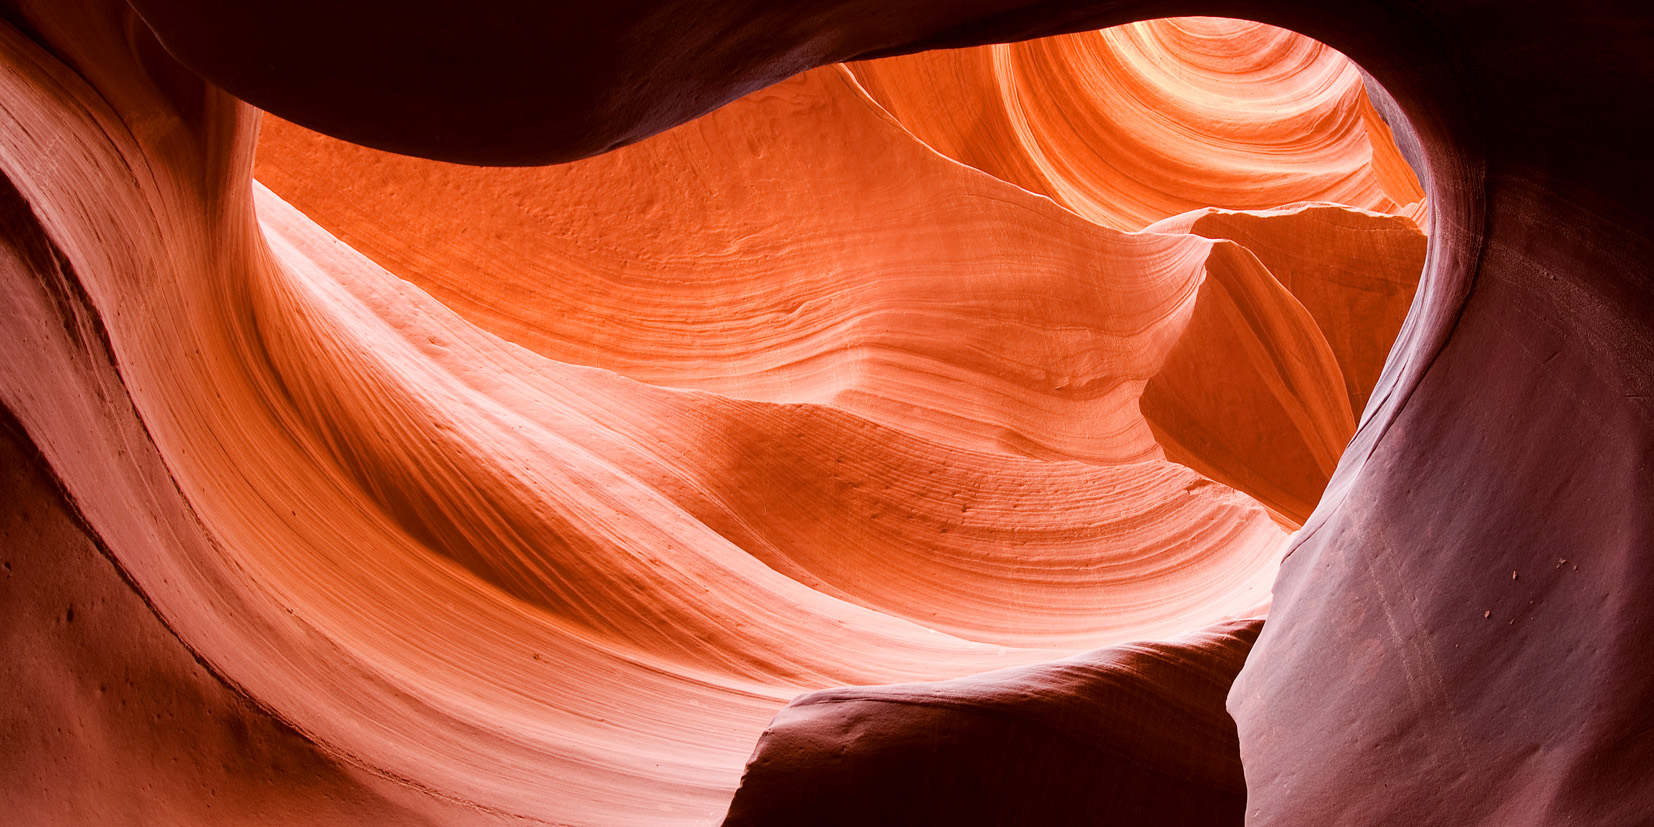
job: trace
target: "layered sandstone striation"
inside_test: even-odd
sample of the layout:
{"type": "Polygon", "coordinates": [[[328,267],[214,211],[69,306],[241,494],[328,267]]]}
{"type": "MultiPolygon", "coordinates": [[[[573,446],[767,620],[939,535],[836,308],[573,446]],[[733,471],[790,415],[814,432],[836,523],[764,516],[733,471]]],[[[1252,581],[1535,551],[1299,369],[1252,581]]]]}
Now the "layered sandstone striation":
{"type": "Polygon", "coordinates": [[[1222,17],[1160,20],[984,48],[938,51],[852,64],[855,75],[873,97],[917,137],[936,150],[1059,203],[1100,225],[1135,231],[1164,218],[1202,208],[1269,209],[1296,202],[1323,201],[1388,213],[1421,200],[1424,194],[1396,150],[1387,127],[1368,101],[1358,68],[1331,47],[1285,30],[1222,17]]]}
{"type": "MultiPolygon", "coordinates": [[[[1269,611],[1271,618],[1228,698],[1239,741],[1224,736],[1221,698],[1242,654],[1224,636],[1140,646],[1165,657],[1120,668],[1136,702],[1212,724],[1186,751],[1232,799],[1237,746],[1251,823],[1634,823],[1647,808],[1649,666],[1643,645],[1649,381],[1647,178],[1632,124],[1652,72],[1640,46],[1648,21],[1610,4],[1507,7],[1497,27],[1460,3],[1400,13],[1387,4],[1262,3],[1204,9],[1285,24],[1352,54],[1372,75],[1301,35],[1211,18],[1090,31],[1155,12],[1151,5],[1006,3],[648,4],[624,13],[489,0],[467,10],[174,0],[7,3],[0,35],[0,170],[5,176],[0,398],[13,420],[6,528],[8,651],[18,693],[4,710],[8,755],[0,802],[33,822],[709,824],[723,817],[759,734],[792,697],[831,686],[902,686],[927,698],[1106,722],[1119,696],[1042,688],[1076,656],[1269,611]],[[433,159],[552,167],[465,168],[388,154],[300,129],[433,159]],[[1178,679],[1215,657],[1225,665],[1195,685],[1178,679]]],[[[1086,745],[1137,773],[1172,743],[1154,732],[1100,729],[1086,745]]],[[[979,733],[926,777],[970,779],[1006,733],[979,733]]],[[[808,754],[844,735],[840,720],[777,727],[808,754]]],[[[742,800],[780,803],[808,788],[754,770],[742,800]]],[[[867,717],[901,746],[901,717],[867,717]]]]}

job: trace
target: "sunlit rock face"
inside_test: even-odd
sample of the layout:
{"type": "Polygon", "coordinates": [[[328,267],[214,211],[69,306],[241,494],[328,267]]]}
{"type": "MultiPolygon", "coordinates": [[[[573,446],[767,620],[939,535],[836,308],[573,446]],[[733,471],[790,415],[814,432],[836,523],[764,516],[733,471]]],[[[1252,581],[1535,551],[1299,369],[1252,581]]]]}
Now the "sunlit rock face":
{"type": "MultiPolygon", "coordinates": [[[[489,0],[467,10],[202,2],[7,3],[0,39],[0,167],[7,179],[0,396],[12,418],[5,542],[9,663],[4,804],[31,823],[712,824],[724,816],[756,743],[830,744],[837,723],[793,727],[826,690],[875,701],[903,686],[946,709],[1007,703],[1081,658],[1135,693],[1056,691],[1061,702],[1019,707],[1039,731],[1121,709],[1176,710],[1207,732],[1184,751],[1230,820],[1239,765],[1251,823],[1638,823],[1648,804],[1650,668],[1642,636],[1649,436],[1646,167],[1631,129],[1650,80],[1640,30],[1617,9],[1503,7],[1499,27],[1453,4],[1426,11],[1291,2],[1203,9],[1290,25],[1355,55],[1382,89],[1329,49],[1278,29],[1205,18],[1082,34],[1155,9],[1003,3],[650,4],[623,14],[489,0]],[[558,167],[480,169],[384,154],[267,118],[220,88],[341,138],[442,160],[558,167]],[[1225,687],[1265,608],[1271,617],[1222,713],[1225,687]],[[1163,652],[1161,671],[1120,653],[1163,652]]],[[[1136,770],[1159,761],[1154,712],[1092,747],[1136,770]]],[[[993,737],[962,728],[961,759],[991,757],[993,737]]],[[[742,797],[791,806],[756,768],[742,797]]],[[[874,720],[897,746],[912,743],[901,716],[874,720]]],[[[982,766],[965,760],[923,770],[956,781],[982,766]]]]}
{"type": "Polygon", "coordinates": [[[1367,100],[1357,67],[1328,46],[1280,29],[1237,20],[1186,17],[977,49],[932,52],[853,64],[853,71],[871,95],[918,137],[938,151],[1056,201],[1101,225],[1136,231],[1159,219],[1201,208],[1267,209],[1302,201],[1325,201],[1390,213],[1422,200],[1423,192],[1395,148],[1387,127],[1367,100]]]}

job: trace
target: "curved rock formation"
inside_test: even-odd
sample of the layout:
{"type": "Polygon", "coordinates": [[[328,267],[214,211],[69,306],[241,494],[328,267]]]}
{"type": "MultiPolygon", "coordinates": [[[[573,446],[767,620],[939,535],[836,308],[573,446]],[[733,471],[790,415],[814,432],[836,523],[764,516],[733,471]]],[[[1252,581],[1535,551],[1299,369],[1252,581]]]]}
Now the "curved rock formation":
{"type": "Polygon", "coordinates": [[[937,156],[869,103],[842,69],[825,68],[778,85],[644,144],[576,164],[507,172],[388,155],[270,123],[260,153],[259,178],[330,231],[494,333],[560,361],[606,368],[641,381],[769,402],[827,404],[958,447],[1121,463],[1159,457],[1133,405],[1141,384],[1158,371],[1188,314],[1210,244],[1186,238],[1113,233],[1018,189],[937,156]],[[823,209],[837,199],[858,205],[854,212],[823,209]]]}
{"type": "Polygon", "coordinates": [[[1161,825],[1172,827],[1241,823],[1247,796],[1234,726],[1223,701],[1260,629],[1261,621],[1235,621],[1158,643],[1121,645],[1053,662],[929,684],[842,688],[803,695],[782,710],[760,740],[724,825],[938,824],[1161,825]]]}
{"type": "MultiPolygon", "coordinates": [[[[495,813],[591,823],[708,822],[722,810],[753,740],[783,700],[809,687],[949,677],[1250,613],[1261,605],[1286,535],[1255,502],[1160,458],[1134,398],[1177,339],[1203,283],[1212,241],[1184,234],[1124,236],[929,152],[880,114],[838,70],[803,77],[696,127],[691,145],[721,145],[770,122],[769,156],[671,161],[672,143],[649,147],[648,169],[716,177],[715,197],[745,192],[753,175],[800,183],[714,217],[688,203],[669,173],[650,184],[632,153],[554,171],[571,187],[529,187],[530,170],[477,184],[539,191],[549,213],[627,216],[639,187],[670,218],[701,223],[672,235],[647,220],[612,227],[606,251],[526,232],[497,255],[569,264],[516,277],[563,287],[546,306],[515,304],[532,324],[501,329],[547,353],[584,338],[598,367],[658,366],[647,384],[535,354],[476,327],[337,241],[248,177],[254,114],[201,86],[194,128],[174,104],[189,87],[121,85],[101,94],[43,50],[12,35],[6,165],[22,196],[17,233],[40,239],[14,272],[14,327],[36,334],[12,344],[9,399],[94,533],[172,627],[234,686],[341,759],[495,813]],[[930,228],[846,246],[856,228],[813,205],[862,181],[870,190],[858,222],[889,224],[934,204],[930,228]],[[877,148],[871,168],[845,152],[841,175],[807,187],[800,163],[850,139],[877,148]],[[896,404],[953,389],[973,395],[946,407],[896,404]],[[615,297],[612,285],[651,278],[662,288],[615,297]],[[670,344],[703,341],[699,359],[683,359],[670,344]],[[727,242],[721,279],[703,282],[727,242]]],[[[131,42],[131,77],[147,54],[135,19],[114,17],[66,42],[94,55],[131,42]]],[[[434,286],[510,271],[430,243],[450,260],[408,268],[434,286]]],[[[429,202],[398,211],[357,173],[367,216],[441,216],[429,202]]],[[[486,234],[521,217],[488,222],[459,211],[450,223],[486,234]]],[[[425,167],[425,180],[475,171],[425,167]]],[[[420,179],[393,168],[384,184],[420,179]]]]}
{"type": "MultiPolygon", "coordinates": [[[[1421,290],[1346,450],[1281,569],[1269,623],[1231,694],[1253,823],[1638,824],[1649,808],[1650,665],[1642,549],[1651,476],[1648,178],[1637,124],[1646,109],[1648,15],[1607,0],[1499,8],[1264,0],[1179,7],[1115,3],[650,4],[582,13],[504,0],[383,10],[304,3],[136,1],[21,2],[0,34],[0,169],[9,181],[0,393],[77,518],[136,592],[107,592],[141,620],[135,598],[223,683],[209,683],[153,625],[106,661],[59,628],[52,588],[21,609],[13,648],[64,674],[34,682],[6,728],[19,759],[5,804],[48,823],[104,813],[166,771],[75,746],[171,709],[224,716],[196,740],[257,744],[270,755],[173,777],[160,817],[211,819],[194,780],[283,808],[282,821],[344,822],[372,809],[415,824],[527,818],[589,824],[711,823],[720,816],[753,739],[789,696],[821,686],[921,681],[1046,660],[1127,637],[1158,635],[1257,609],[1277,555],[1350,429],[1377,351],[1339,333],[1344,320],[1395,319],[1402,259],[1421,245],[1401,157],[1428,175],[1432,248],[1421,290]],[[633,149],[548,173],[328,172],[354,150],[291,134],[292,158],[340,186],[379,179],[318,224],[251,180],[256,114],[174,62],[299,122],[391,149],[491,164],[578,158],[640,139],[819,64],[1089,30],[1163,11],[1250,16],[1322,39],[1371,72],[1369,110],[1328,55],[1262,28],[1212,23],[1142,26],[1165,47],[1229,30],[1279,49],[1297,96],[1315,76],[1336,77],[1333,175],[1292,200],[1350,190],[1401,216],[1335,211],[1380,253],[1359,284],[1326,288],[1364,242],[1272,251],[1271,236],[1310,237],[1309,209],[1255,201],[1179,204],[1154,187],[1135,196],[1119,227],[1168,220],[1142,236],[1102,228],[1079,194],[1111,177],[1078,153],[1095,129],[1056,140],[1054,202],[920,146],[954,139],[922,107],[903,115],[902,83],[825,68],[633,149]],[[113,669],[153,670],[131,711],[93,692],[49,710],[45,700],[113,669]],[[478,288],[550,255],[566,295],[478,288]],[[542,206],[572,222],[569,246],[506,233],[542,206]],[[64,766],[128,773],[126,786],[70,800],[64,766]],[[643,159],[667,169],[699,139],[712,162],[627,191],[643,159]],[[770,122],[764,146],[789,147],[766,165],[736,158],[734,135],[770,122]],[[474,227],[482,252],[395,263],[474,227]],[[702,170],[754,203],[693,206],[702,170]],[[455,216],[377,230],[436,199],[455,216]],[[760,190],[815,162],[839,178],[760,190]],[[515,187],[519,205],[474,209],[466,197],[515,187]],[[725,325],[677,324],[709,294],[725,325]],[[962,276],[925,287],[917,266],[940,258],[962,276]],[[946,240],[901,229],[918,214],[943,217],[946,240]],[[823,332],[850,318],[854,345],[824,344],[823,332]],[[1213,375],[1235,378],[1220,403],[1198,392],[1213,375]],[[696,235],[699,247],[649,235],[670,225],[696,235]],[[198,703],[161,704],[180,685],[200,686],[198,703]],[[877,154],[835,150],[833,141],[875,141],[877,154]],[[1260,214],[1171,216],[1210,205],[1260,214]],[[1385,122],[1401,149],[1372,149],[1385,122]],[[1075,409],[1103,427],[1071,434],[1075,409]],[[307,782],[260,781],[285,766],[307,782]]],[[[1017,80],[1061,91],[1098,78],[1096,37],[988,52],[1041,53],[1074,66],[1017,62],[1017,80]]],[[[77,542],[60,521],[5,551],[38,572],[47,542],[77,542]]],[[[990,159],[1028,157],[1026,144],[958,136],[990,159]]],[[[52,499],[19,481],[17,515],[52,499]]],[[[1147,66],[1146,39],[1112,65],[1147,66]]],[[[994,116],[1032,118],[1027,100],[994,116]]]]}
{"type": "Polygon", "coordinates": [[[514,824],[523,822],[437,798],[339,759],[274,718],[202,665],[130,586],[58,488],[13,421],[6,423],[0,442],[1,541],[4,551],[0,606],[8,656],[0,672],[5,683],[4,738],[7,754],[0,797],[13,824],[252,824],[299,821],[308,825],[514,824]]]}
{"type": "Polygon", "coordinates": [[[1318,501],[1367,401],[1382,368],[1387,342],[1372,332],[1399,330],[1416,287],[1426,241],[1409,219],[1322,204],[1296,205],[1265,212],[1198,211],[1151,224],[1151,231],[1179,230],[1239,242],[1217,246],[1208,261],[1209,281],[1181,338],[1159,374],[1146,385],[1140,408],[1169,458],[1252,495],[1295,525],[1302,524],[1318,501]]]}
{"type": "Polygon", "coordinates": [[[1327,201],[1389,213],[1423,198],[1405,163],[1395,163],[1392,137],[1369,105],[1358,68],[1330,47],[1289,31],[1247,21],[1211,17],[1152,21],[1019,43],[921,54],[854,64],[856,76],[872,95],[920,139],[942,153],[1052,199],[1100,225],[1135,231],[1163,218],[1201,208],[1266,209],[1301,201],[1327,201]]]}

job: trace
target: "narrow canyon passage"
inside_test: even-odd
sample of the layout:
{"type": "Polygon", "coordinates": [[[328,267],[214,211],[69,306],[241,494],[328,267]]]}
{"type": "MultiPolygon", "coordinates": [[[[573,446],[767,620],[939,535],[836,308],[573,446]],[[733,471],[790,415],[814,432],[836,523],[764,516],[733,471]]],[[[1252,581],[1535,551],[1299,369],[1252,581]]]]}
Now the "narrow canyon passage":
{"type": "MultiPolygon", "coordinates": [[[[1437,98],[1390,34],[1414,24],[1361,5],[1343,23],[1282,4],[1260,17],[1323,37],[1358,57],[1382,87],[1331,48],[1282,28],[1217,17],[1128,22],[1106,2],[1089,11],[908,9],[878,22],[845,3],[802,21],[783,9],[697,10],[694,26],[661,10],[577,20],[590,44],[563,54],[538,11],[508,5],[442,28],[421,5],[369,36],[355,10],[324,31],[303,26],[307,4],[201,8],[185,0],[7,5],[0,158],[7,179],[4,399],[18,455],[6,553],[46,599],[9,603],[20,690],[4,721],[13,755],[0,800],[37,822],[717,824],[762,733],[785,722],[851,698],[830,687],[896,685],[1034,710],[1150,757],[1114,782],[1159,791],[1131,771],[1224,789],[1225,823],[1402,823],[1427,805],[1469,823],[1530,823],[1581,811],[1620,824],[1640,803],[1636,611],[1638,503],[1648,471],[1637,260],[1581,229],[1546,245],[1510,229],[1518,201],[1563,216],[1606,216],[1599,198],[1512,163],[1545,137],[1494,148],[1496,97],[1455,121],[1479,73],[1437,98]],[[1546,717],[1499,732],[1497,709],[1528,708],[1509,669],[1572,645],[1539,686],[1572,694],[1583,732],[1546,717]],[[1223,749],[1197,770],[1153,757],[1183,742],[1107,723],[1115,690],[1147,703],[1129,717],[1223,749]],[[1408,766],[1449,779],[1410,799],[1347,790],[1408,766]],[[1463,765],[1486,748],[1524,785],[1506,801],[1463,765]],[[1582,647],[1566,611],[1630,618],[1582,647]],[[1630,275],[1575,295],[1568,260],[1630,275]],[[1529,367],[1584,363],[1549,391],[1529,367]],[[1525,535],[1516,526],[1545,498],[1563,509],[1525,535]],[[1490,406],[1468,414],[1454,388],[1484,388],[1490,406]],[[603,55],[537,86],[569,54],[603,55]],[[385,61],[380,50],[412,42],[430,54],[385,61]],[[1533,304],[1534,273],[1567,301],[1533,304]],[[89,618],[131,629],[128,638],[84,631],[89,618]],[[39,574],[69,565],[85,589],[39,574]]],[[[1016,741],[993,749],[1083,768],[1058,750],[1016,741]]],[[[1209,823],[1156,809],[1146,794],[1143,823],[1209,823]]]]}

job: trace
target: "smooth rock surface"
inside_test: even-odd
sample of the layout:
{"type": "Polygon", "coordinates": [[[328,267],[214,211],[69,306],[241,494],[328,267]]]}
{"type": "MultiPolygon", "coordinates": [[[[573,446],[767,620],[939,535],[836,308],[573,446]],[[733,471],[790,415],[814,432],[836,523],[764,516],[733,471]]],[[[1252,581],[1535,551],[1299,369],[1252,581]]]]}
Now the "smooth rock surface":
{"type": "MultiPolygon", "coordinates": [[[[1643,825],[1654,806],[1654,658],[1648,657],[1650,494],[1654,487],[1654,293],[1646,142],[1654,19],[1641,4],[1240,0],[1204,3],[652,3],[587,13],[510,1],[402,6],[139,0],[144,18],[105,0],[6,3],[0,78],[0,164],[50,251],[5,268],[0,396],[96,539],[156,615],[230,687],[320,748],[316,776],[339,791],[346,816],[380,795],[327,767],[363,766],[404,792],[557,823],[690,825],[719,819],[753,739],[788,697],[818,686],[922,681],[1041,661],[1114,640],[1167,633],[1257,606],[1285,526],[1311,502],[1302,469],[1323,472],[1340,427],[1360,422],[1279,572],[1270,621],[1231,692],[1251,824],[1643,825]],[[162,44],[223,88],[341,137],[428,156],[500,164],[574,159],[643,139],[753,91],[832,62],[1072,33],[1166,13],[1249,17],[1302,32],[1355,59],[1376,83],[1371,108],[1333,106],[1347,148],[1390,128],[1400,149],[1371,151],[1363,205],[1429,221],[1430,253],[1417,297],[1358,421],[1353,404],[1371,353],[1340,342],[1287,258],[1177,233],[1132,242],[1202,253],[1181,278],[1180,323],[1220,342],[1248,315],[1325,340],[1269,376],[1267,351],[1218,354],[1293,392],[1258,421],[1291,423],[1277,474],[1237,459],[1231,488],[1172,467],[1147,503],[1186,490],[1221,517],[1177,526],[1209,541],[1250,525],[1276,542],[1213,542],[1199,559],[1084,547],[1085,565],[1051,564],[983,605],[936,596],[994,567],[973,542],[927,594],[830,581],[800,542],[763,547],[765,505],[723,502],[733,492],[781,493],[795,472],[744,479],[756,443],[730,437],[757,423],[758,445],[809,446],[811,433],[862,433],[869,468],[889,469],[880,453],[911,438],[980,476],[1073,463],[1079,493],[1036,498],[1066,540],[1081,536],[1099,463],[965,444],[932,413],[905,430],[840,407],[638,382],[600,367],[563,363],[406,283],[252,183],[256,114],[172,61],[162,44]],[[1118,558],[1120,583],[1150,584],[1109,617],[1076,602],[1042,615],[1043,595],[1118,558]],[[1237,284],[1206,326],[1196,319],[1218,249],[1237,284]],[[1403,166],[1421,171],[1429,202],[1409,202],[1403,166]],[[955,612],[942,630],[915,616],[931,604],[955,612]],[[1021,614],[1037,619],[1031,633],[1005,627],[1021,614]]],[[[1075,212],[1006,182],[985,188],[1058,238],[1104,237],[1075,212]]],[[[973,225],[957,246],[968,251],[990,232],[1031,239],[1018,257],[1039,258],[1050,235],[1013,221],[973,225]]],[[[837,440],[788,462],[836,481],[837,440]]],[[[41,767],[63,754],[138,773],[77,743],[43,746],[41,767]]],[[[839,506],[856,475],[787,500],[839,506]]],[[[905,514],[942,514],[946,495],[896,499],[905,514]]],[[[204,800],[184,777],[170,811],[191,818],[204,800]]],[[[31,800],[64,799],[85,780],[61,773],[31,800]]],[[[832,517],[787,524],[776,536],[832,534],[832,517]]],[[[1130,462],[1163,463],[1153,427],[1130,462]]],[[[1216,203],[1133,210],[1141,223],[1216,203]]],[[[818,199],[821,215],[854,213],[861,201],[818,199]]],[[[953,534],[983,507],[918,535],[953,534]]],[[[1364,294],[1348,313],[1388,317],[1364,294]]]]}
{"type": "Polygon", "coordinates": [[[1222,704],[1262,623],[1235,620],[1162,642],[1109,647],[1058,661],[928,684],[841,688],[804,695],[785,707],[759,741],[724,825],[950,824],[965,825],[1158,825],[1186,827],[1242,823],[1246,791],[1233,723],[1222,704]]]}

